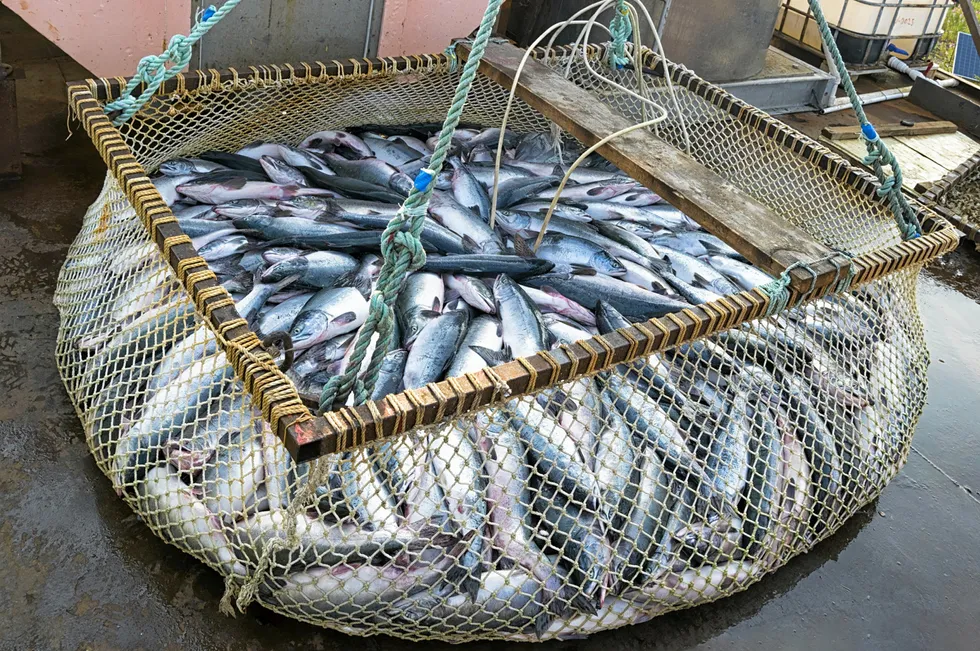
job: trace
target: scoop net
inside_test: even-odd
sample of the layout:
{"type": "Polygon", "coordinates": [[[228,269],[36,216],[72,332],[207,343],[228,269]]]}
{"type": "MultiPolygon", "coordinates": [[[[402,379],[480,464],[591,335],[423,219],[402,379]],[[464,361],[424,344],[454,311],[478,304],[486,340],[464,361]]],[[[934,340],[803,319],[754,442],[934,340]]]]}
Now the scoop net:
{"type": "MultiPolygon", "coordinates": [[[[409,639],[534,641],[587,635],[731,595],[815,545],[876,496],[904,464],[926,393],[928,356],[916,303],[916,277],[924,262],[956,246],[947,224],[931,219],[925,237],[905,244],[870,178],[781,124],[671,65],[693,157],[823,243],[866,262],[850,291],[797,304],[779,315],[765,316],[765,294],[739,295],[759,305],[749,321],[714,324],[709,338],[676,331],[687,317],[657,319],[637,326],[651,337],[669,330],[656,351],[644,356],[634,345],[624,362],[609,365],[608,342],[600,337],[587,344],[594,357],[556,382],[537,377],[526,395],[505,395],[488,407],[400,424],[407,434],[296,464],[279,439],[257,381],[207,313],[151,237],[146,224],[160,222],[133,194],[143,170],[116,165],[86,216],[60,276],[55,299],[62,318],[56,357],[97,465],[155,534],[213,567],[228,580],[225,607],[255,602],[298,619],[356,635],[386,634],[409,639]]],[[[295,144],[319,129],[441,122],[459,76],[444,55],[346,64],[252,68],[251,74],[206,72],[180,76],[118,132],[140,167],[153,172],[165,160],[209,150],[234,151],[257,139],[295,144]]],[[[463,122],[490,127],[500,124],[508,92],[480,76],[466,106],[463,122]]],[[[112,148],[93,125],[84,102],[119,92],[116,80],[95,80],[71,89],[76,109],[109,161],[112,148]]],[[[631,119],[643,120],[642,108],[573,64],[568,77],[631,119]]],[[[516,132],[548,131],[551,122],[518,100],[508,124],[516,132]]],[[[673,113],[654,133],[680,149],[686,145],[673,103],[662,97],[673,113]]],[[[538,59],[564,73],[568,50],[539,51],[538,59]]],[[[662,78],[648,73],[647,83],[665,93],[662,78]]],[[[268,389],[296,398],[289,382],[268,389]]],[[[596,45],[588,53],[601,66],[605,49],[596,45]]],[[[208,306],[231,299],[213,289],[208,306]]],[[[272,359],[253,346],[252,357],[272,359]]],[[[624,84],[634,72],[618,71],[624,84]]]]}

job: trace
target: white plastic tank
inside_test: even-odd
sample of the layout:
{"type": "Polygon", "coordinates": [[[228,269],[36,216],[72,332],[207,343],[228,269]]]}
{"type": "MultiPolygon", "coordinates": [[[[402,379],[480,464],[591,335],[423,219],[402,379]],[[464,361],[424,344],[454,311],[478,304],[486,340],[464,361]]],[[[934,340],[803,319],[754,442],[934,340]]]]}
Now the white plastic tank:
{"type": "MultiPolygon", "coordinates": [[[[941,32],[948,10],[956,4],[956,0],[820,0],[820,5],[831,27],[837,31],[838,44],[848,63],[872,63],[880,57],[884,48],[889,42],[919,58],[927,55],[934,45],[935,37],[941,32]]],[[[815,21],[810,13],[808,0],[784,0],[776,28],[783,35],[816,50],[822,49],[822,41],[815,21]]]]}

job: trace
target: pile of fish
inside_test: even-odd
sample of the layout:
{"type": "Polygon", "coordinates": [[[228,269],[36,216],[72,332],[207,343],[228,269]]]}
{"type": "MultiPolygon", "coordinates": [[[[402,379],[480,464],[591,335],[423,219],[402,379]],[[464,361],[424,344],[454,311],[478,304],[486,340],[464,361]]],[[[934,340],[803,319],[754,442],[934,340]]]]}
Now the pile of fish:
{"type": "MultiPolygon", "coordinates": [[[[67,328],[83,371],[74,386],[89,424],[90,444],[116,486],[163,537],[202,556],[225,573],[248,577],[272,542],[287,540],[285,507],[310,483],[313,503],[297,522],[298,547],[276,552],[258,593],[263,601],[293,615],[353,631],[429,631],[437,637],[505,635],[516,640],[583,634],[717,597],[746,585],[833,529],[886,482],[901,462],[910,417],[904,397],[919,376],[908,357],[912,347],[887,293],[864,290],[819,301],[801,309],[504,404],[431,433],[296,466],[248,400],[223,352],[198,322],[162,261],[142,244],[102,260],[110,291],[85,306],[85,324],[67,328]]],[[[554,142],[549,134],[506,134],[494,227],[489,224],[497,130],[458,130],[449,169],[438,178],[422,234],[426,266],[408,277],[396,306],[397,326],[372,399],[530,355],[771,281],[669,204],[596,156],[574,172],[538,249],[531,248],[576,143],[554,142]]],[[[318,132],[298,146],[258,142],[235,153],[211,152],[162,164],[155,184],[246,320],[261,337],[287,332],[297,355],[288,374],[302,393],[317,399],[327,380],[345,370],[381,267],[380,236],[431,155],[435,128],[424,126],[318,132]]]]}

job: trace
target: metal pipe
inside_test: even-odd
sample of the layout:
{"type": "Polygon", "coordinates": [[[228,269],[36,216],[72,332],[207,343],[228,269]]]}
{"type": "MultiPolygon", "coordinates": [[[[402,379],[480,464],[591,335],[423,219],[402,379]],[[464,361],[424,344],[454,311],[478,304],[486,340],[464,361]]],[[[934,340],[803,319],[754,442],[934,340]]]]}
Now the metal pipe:
{"type": "Polygon", "coordinates": [[[368,59],[369,55],[375,8],[376,4],[376,0],[370,0],[367,21],[367,25],[363,51],[363,57],[368,59]]]}
{"type": "Polygon", "coordinates": [[[667,19],[671,5],[671,0],[663,0],[664,7],[660,19],[658,29],[658,33],[662,34],[665,32],[666,24],[667,19]]]}
{"type": "Polygon", "coordinates": [[[827,86],[821,98],[820,107],[825,108],[834,105],[836,98],[836,93],[842,81],[841,76],[833,56],[827,44],[824,42],[822,47],[828,68],[828,71],[833,80],[828,81],[827,86]]]}
{"type": "Polygon", "coordinates": [[[886,63],[887,67],[897,71],[906,75],[914,81],[921,78],[933,83],[936,83],[918,70],[912,68],[905,62],[893,56],[888,59],[886,63]]]}
{"type": "MultiPolygon", "coordinates": [[[[893,100],[907,98],[911,92],[912,86],[873,92],[859,95],[862,106],[893,100]]],[[[849,98],[843,97],[836,100],[834,104],[820,111],[821,114],[827,114],[847,110],[852,108],[849,98]]],[[[944,79],[933,82],[944,87],[951,87],[956,86],[959,82],[954,79],[944,79]]]]}

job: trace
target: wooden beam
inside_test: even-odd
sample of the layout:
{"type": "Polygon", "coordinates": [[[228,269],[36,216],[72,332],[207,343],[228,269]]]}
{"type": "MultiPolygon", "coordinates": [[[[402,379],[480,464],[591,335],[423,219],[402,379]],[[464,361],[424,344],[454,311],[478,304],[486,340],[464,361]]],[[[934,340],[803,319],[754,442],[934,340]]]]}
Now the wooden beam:
{"type": "Polygon", "coordinates": [[[958,93],[952,88],[946,88],[933,83],[927,79],[921,78],[916,80],[912,87],[908,100],[912,103],[930,112],[939,117],[957,124],[960,129],[975,137],[980,137],[980,103],[958,93]]]}
{"type": "MultiPolygon", "coordinates": [[[[958,129],[956,124],[946,121],[923,121],[908,126],[901,124],[890,124],[874,125],[879,137],[916,136],[955,133],[958,129]]],[[[846,140],[856,140],[862,138],[862,132],[859,126],[832,126],[823,128],[822,135],[831,141],[846,140]]]]}
{"type": "Polygon", "coordinates": [[[971,0],[958,0],[968,26],[973,42],[979,54],[980,52],[980,23],[978,23],[978,19],[973,7],[971,0]]]}
{"type": "MultiPolygon", "coordinates": [[[[626,173],[662,197],[737,250],[756,266],[776,277],[796,262],[812,263],[833,256],[831,250],[716,173],[646,130],[637,130],[616,138],[597,151],[626,173]]],[[[538,61],[529,58],[521,74],[516,95],[588,147],[604,138],[634,124],[587,91],[562,77],[538,61]]],[[[525,51],[509,44],[491,43],[480,64],[480,72],[510,90],[525,51]]],[[[826,285],[836,278],[839,268],[828,262],[810,265],[817,277],[801,268],[791,272],[793,289],[801,292],[826,285]]],[[[469,46],[458,44],[459,56],[465,60],[469,54],[469,46]]]]}

